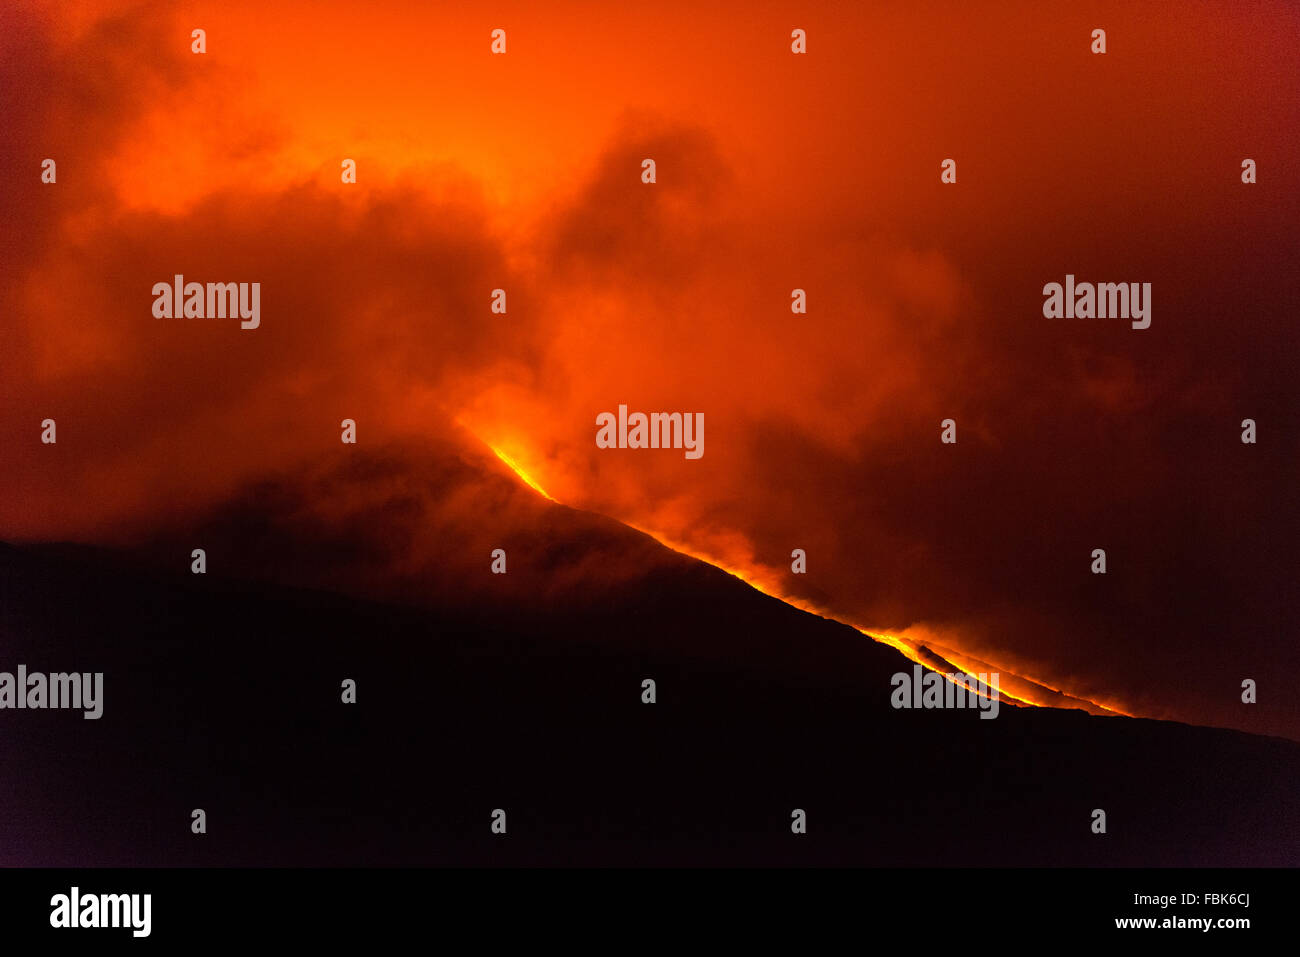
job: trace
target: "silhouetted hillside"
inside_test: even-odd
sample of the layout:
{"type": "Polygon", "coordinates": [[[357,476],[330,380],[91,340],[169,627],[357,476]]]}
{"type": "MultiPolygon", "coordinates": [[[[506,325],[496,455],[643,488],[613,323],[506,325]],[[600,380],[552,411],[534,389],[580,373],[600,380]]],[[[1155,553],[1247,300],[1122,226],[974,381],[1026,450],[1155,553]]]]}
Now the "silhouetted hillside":
{"type": "MultiPolygon", "coordinates": [[[[78,547],[0,547],[0,670],[105,671],[104,717],[94,722],[68,711],[0,711],[0,860],[7,864],[958,864],[1294,865],[1300,861],[1300,746],[1283,740],[1173,724],[1006,706],[990,721],[971,711],[893,711],[889,676],[911,663],[848,628],[792,609],[715,569],[674,556],[641,580],[543,614],[502,601],[480,612],[379,603],[300,589],[162,572],[140,557],[78,547]],[[1107,810],[1108,834],[1090,834],[1091,810],[1107,810]],[[191,809],[207,811],[208,834],[190,834],[191,809]],[[358,681],[358,704],[340,703],[342,679],[358,681]],[[508,834],[490,834],[490,813],[507,810],[508,834]],[[808,834],[789,832],[793,808],[807,811],[808,834]],[[657,681],[658,703],[641,704],[641,680],[657,681]]],[[[589,537],[593,518],[556,507],[589,537]]],[[[608,535],[643,536],[598,519],[608,535]]]]}

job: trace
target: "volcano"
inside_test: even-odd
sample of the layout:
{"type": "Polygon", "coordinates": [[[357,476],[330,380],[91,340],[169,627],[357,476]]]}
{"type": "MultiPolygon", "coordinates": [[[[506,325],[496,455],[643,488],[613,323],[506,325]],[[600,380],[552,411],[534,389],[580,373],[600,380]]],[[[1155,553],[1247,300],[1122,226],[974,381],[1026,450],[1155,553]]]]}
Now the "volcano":
{"type": "Polygon", "coordinates": [[[1005,701],[994,721],[973,710],[899,710],[891,707],[892,675],[913,670],[911,659],[849,626],[800,610],[618,522],[547,500],[486,455],[392,447],[257,482],[199,516],[153,516],[129,542],[110,547],[33,543],[0,546],[0,668],[104,673],[101,719],[64,711],[6,711],[0,743],[0,863],[7,865],[954,865],[1293,866],[1300,862],[1300,744],[1247,733],[1005,701]],[[488,555],[497,546],[509,552],[509,574],[492,575],[488,555]],[[208,574],[190,573],[192,548],[206,549],[208,574]],[[207,819],[204,834],[190,828],[196,809],[207,819]],[[343,703],[342,684],[353,682],[356,703],[343,703]]]}

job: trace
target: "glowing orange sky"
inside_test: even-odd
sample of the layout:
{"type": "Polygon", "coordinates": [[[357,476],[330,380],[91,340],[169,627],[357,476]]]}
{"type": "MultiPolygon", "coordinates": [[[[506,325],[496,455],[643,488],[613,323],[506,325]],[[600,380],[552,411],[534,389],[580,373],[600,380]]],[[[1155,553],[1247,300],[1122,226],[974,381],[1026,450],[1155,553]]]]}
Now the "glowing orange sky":
{"type": "Polygon", "coordinates": [[[1282,683],[1296,668],[1296,557],[1294,343],[1297,156],[1296,11],[1284,4],[1046,5],[657,4],[643,9],[571,4],[49,4],[3,14],[8,252],[0,268],[0,305],[11,322],[0,438],[11,454],[0,479],[0,537],[115,541],[126,520],[219,500],[244,480],[337,450],[339,419],[355,417],[365,446],[461,422],[563,503],[610,515],[762,583],[765,590],[883,634],[925,634],[932,644],[1132,713],[1300,735],[1300,705],[1271,699],[1243,712],[1237,690],[1243,676],[1282,683]],[[172,273],[263,282],[265,327],[253,332],[153,321],[147,290],[172,273]],[[1069,272],[1097,279],[1150,279],[1156,288],[1152,329],[1051,324],[1040,317],[1040,286],[1069,272]],[[593,418],[618,406],[705,413],[705,457],[597,450],[593,418]],[[1268,424],[1247,460],[1234,431],[1248,413],[1268,424]],[[1087,574],[1087,555],[1106,545],[1114,567],[1103,582],[1087,574]],[[59,184],[43,188],[34,172],[45,155],[59,158],[59,184]],[[59,418],[58,449],[40,447],[34,422],[59,418]],[[957,418],[959,446],[940,447],[937,423],[957,418]],[[1108,29],[1110,53],[1087,52],[1092,27],[1108,29]],[[1261,164],[1256,187],[1237,180],[1244,155],[1261,164]],[[939,184],[939,160],[958,159],[958,185],[939,184]],[[808,550],[808,576],[789,574],[791,548],[808,550]],[[490,289],[509,291],[507,316],[488,312],[490,289]],[[789,313],[794,287],[808,289],[808,316],[789,313]],[[790,55],[793,27],[808,30],[809,54],[790,55]],[[358,184],[339,184],[342,158],[358,160],[358,184]],[[659,163],[655,187],[638,182],[644,156],[659,163]],[[494,27],[507,29],[508,54],[488,53],[494,27]],[[208,54],[188,52],[193,27],[207,30],[208,54]]]}

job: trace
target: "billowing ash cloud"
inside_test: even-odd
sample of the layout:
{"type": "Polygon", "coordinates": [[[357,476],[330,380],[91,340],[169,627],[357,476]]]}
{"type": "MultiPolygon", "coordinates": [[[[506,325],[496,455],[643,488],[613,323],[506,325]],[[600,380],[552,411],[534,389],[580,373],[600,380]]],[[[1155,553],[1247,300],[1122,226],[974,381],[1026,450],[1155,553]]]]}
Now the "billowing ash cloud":
{"type": "MultiPolygon", "coordinates": [[[[1295,352],[1297,180],[1296,91],[1279,63],[1290,13],[1242,23],[1185,12],[1176,34],[1112,10],[1116,30],[1173,64],[1195,62],[1201,36],[1257,51],[1234,77],[1155,75],[1117,45],[1102,72],[1028,6],[1012,26],[953,10],[933,44],[899,57],[901,21],[816,32],[805,70],[741,36],[732,53],[708,47],[749,83],[716,82],[702,102],[686,37],[681,70],[648,90],[632,68],[578,91],[562,70],[527,69],[463,87],[468,107],[373,141],[357,187],[339,185],[335,157],[302,131],[329,130],[330,103],[292,84],[305,62],[264,62],[256,84],[218,57],[201,73],[161,13],[146,7],[78,30],[10,11],[0,60],[8,254],[0,258],[0,302],[8,323],[0,414],[0,535],[19,540],[140,541],[270,495],[270,519],[307,542],[333,513],[331,475],[373,466],[393,582],[413,582],[441,561],[431,530],[454,526],[473,550],[486,493],[438,485],[445,465],[490,443],[514,456],[557,500],[634,523],[859,626],[917,635],[1072,693],[1141,714],[1300,735],[1300,710],[1283,689],[1298,665],[1295,352]],[[178,273],[198,281],[259,281],[262,325],[152,317],[150,288],[178,273]],[[1042,286],[1065,277],[1152,283],[1152,324],[1043,318],[1042,286]],[[596,448],[596,416],[619,407],[704,414],[706,454],[596,448]],[[119,171],[123,155],[170,156],[195,176],[155,184],[119,171]],[[166,132],[188,103],[202,103],[216,135],[176,147],[166,132]],[[536,97],[555,108],[557,131],[546,139],[524,107],[536,97]],[[1012,41],[1032,56],[1022,76],[988,52],[1012,41]],[[511,149],[493,147],[491,112],[516,132],[511,149]],[[1260,183],[1244,187],[1237,173],[1244,155],[1260,162],[1260,183]],[[39,159],[58,154],[59,184],[38,182],[39,159]],[[1260,681],[1260,705],[1240,704],[1241,679],[1260,681]],[[940,159],[957,158],[958,183],[939,183],[940,159]],[[58,445],[39,444],[42,419],[58,420],[58,445]],[[357,421],[359,448],[340,443],[342,419],[357,421]],[[1258,420],[1259,444],[1240,443],[1242,419],[1258,420]],[[792,549],[808,552],[807,575],[789,573],[792,549]],[[1107,550],[1107,575],[1089,572],[1094,548],[1107,550]],[[594,118],[577,131],[563,117],[583,107],[594,118]],[[957,444],[940,444],[940,422],[956,421],[957,444]],[[507,290],[507,313],[488,311],[495,288],[507,290]],[[423,443],[442,449],[434,463],[407,451],[423,443]],[[793,289],[807,291],[807,314],[790,312],[793,289]],[[641,183],[642,159],[656,160],[657,182],[641,183]],[[449,142],[455,162],[428,160],[449,142]]],[[[564,57],[578,26],[523,18],[525,57],[564,57]]],[[[378,105],[400,92],[379,64],[349,79],[378,105]]],[[[599,563],[609,576],[632,575],[649,556],[606,554],[599,563]]],[[[643,37],[619,55],[653,59],[657,37],[643,37]]],[[[222,42],[256,42],[235,15],[222,42]]]]}

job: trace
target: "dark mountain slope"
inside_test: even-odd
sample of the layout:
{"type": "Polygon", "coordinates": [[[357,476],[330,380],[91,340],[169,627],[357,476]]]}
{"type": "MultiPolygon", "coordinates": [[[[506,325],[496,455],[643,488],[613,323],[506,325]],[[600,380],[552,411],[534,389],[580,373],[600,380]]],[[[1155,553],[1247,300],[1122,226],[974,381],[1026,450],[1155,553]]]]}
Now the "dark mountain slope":
{"type": "Polygon", "coordinates": [[[969,711],[893,710],[890,677],[912,663],[845,626],[803,613],[607,519],[507,493],[472,535],[513,535],[508,575],[489,576],[487,550],[434,525],[450,558],[440,582],[436,549],[394,545],[393,529],[429,516],[371,497],[348,519],[314,526],[294,499],[265,488],[243,504],[162,532],[130,551],[64,546],[0,546],[0,671],[104,671],[104,717],[92,722],[70,711],[0,710],[0,863],[13,865],[436,864],[1297,865],[1300,861],[1300,746],[1288,741],[1176,724],[1002,705],[995,721],[969,711]],[[209,575],[190,575],[188,545],[208,545],[209,575]],[[344,677],[358,682],[358,704],[339,702],[344,677]],[[207,811],[208,834],[189,832],[193,808],[207,811]],[[1108,834],[1090,833],[1092,809],[1106,810],[1108,834]],[[494,808],[507,811],[508,834],[489,832],[494,808]],[[641,704],[642,679],[657,681],[658,703],[641,704]],[[790,833],[794,808],[807,811],[808,834],[790,833]]]}

